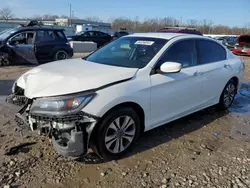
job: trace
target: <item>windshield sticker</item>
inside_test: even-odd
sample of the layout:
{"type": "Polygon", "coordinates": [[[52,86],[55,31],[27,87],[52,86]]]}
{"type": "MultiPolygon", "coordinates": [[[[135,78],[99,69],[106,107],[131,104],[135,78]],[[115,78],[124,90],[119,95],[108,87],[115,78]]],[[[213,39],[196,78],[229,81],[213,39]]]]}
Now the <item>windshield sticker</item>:
{"type": "Polygon", "coordinates": [[[154,44],[154,41],[137,41],[133,44],[140,45],[147,45],[152,46],[150,45],[154,44]]]}

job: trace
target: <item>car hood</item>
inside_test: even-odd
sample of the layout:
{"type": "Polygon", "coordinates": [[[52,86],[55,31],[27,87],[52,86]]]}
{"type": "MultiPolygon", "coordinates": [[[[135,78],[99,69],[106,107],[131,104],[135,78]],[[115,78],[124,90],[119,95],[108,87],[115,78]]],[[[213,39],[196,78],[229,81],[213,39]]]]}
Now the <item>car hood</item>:
{"type": "Polygon", "coordinates": [[[76,59],[70,60],[57,61],[50,63],[42,65],[32,69],[21,76],[16,82],[17,86],[18,86],[24,89],[24,93],[26,97],[31,98],[55,96],[63,95],[81,92],[85,91],[92,90],[100,89],[100,87],[108,86],[116,83],[122,81],[132,78],[136,73],[138,69],[134,68],[126,68],[114,66],[104,65],[96,63],[90,62],[80,59],[76,59]]]}

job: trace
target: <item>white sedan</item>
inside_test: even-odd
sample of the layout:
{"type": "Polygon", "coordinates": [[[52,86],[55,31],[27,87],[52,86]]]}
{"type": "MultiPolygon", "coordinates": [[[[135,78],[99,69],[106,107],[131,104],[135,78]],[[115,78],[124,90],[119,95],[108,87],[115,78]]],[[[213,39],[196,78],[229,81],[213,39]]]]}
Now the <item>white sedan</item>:
{"type": "Polygon", "coordinates": [[[16,120],[21,127],[27,126],[34,130],[38,129],[41,134],[48,135],[52,140],[54,146],[58,153],[65,156],[78,156],[85,155],[90,147],[104,159],[115,159],[124,155],[143,132],[157,127],[210,106],[216,105],[220,109],[226,110],[232,103],[237,92],[240,88],[243,79],[244,65],[240,58],[234,55],[222,45],[214,40],[202,36],[171,33],[140,33],[122,37],[108,44],[82,59],[63,60],[42,65],[27,72],[17,79],[12,89],[12,94],[8,97],[7,102],[21,105],[22,109],[16,114],[16,120]]]}

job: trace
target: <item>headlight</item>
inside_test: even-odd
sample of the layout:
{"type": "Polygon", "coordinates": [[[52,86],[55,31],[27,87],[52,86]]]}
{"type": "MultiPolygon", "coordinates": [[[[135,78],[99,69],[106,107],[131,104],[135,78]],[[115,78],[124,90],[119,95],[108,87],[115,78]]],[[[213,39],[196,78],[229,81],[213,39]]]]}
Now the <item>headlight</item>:
{"type": "Polygon", "coordinates": [[[72,113],[77,112],[87,105],[93,98],[95,96],[95,92],[91,94],[79,96],[68,96],[56,97],[44,98],[40,98],[34,101],[34,102],[30,109],[31,113],[40,114],[50,114],[54,115],[57,114],[61,115],[68,114],[72,113]]]}

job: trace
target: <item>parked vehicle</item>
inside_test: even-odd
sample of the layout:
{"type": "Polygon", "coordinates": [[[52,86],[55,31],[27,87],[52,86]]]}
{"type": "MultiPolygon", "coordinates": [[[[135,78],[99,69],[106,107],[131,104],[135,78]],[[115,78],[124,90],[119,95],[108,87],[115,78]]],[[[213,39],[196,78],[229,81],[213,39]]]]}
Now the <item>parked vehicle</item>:
{"type": "Polygon", "coordinates": [[[214,37],[214,39],[221,43],[222,45],[223,43],[223,41],[229,37],[227,36],[221,36],[219,37],[214,37]]]}
{"type": "Polygon", "coordinates": [[[233,53],[237,55],[250,55],[250,35],[243,35],[239,36],[236,44],[235,45],[234,50],[233,48],[233,53]]]}
{"type": "Polygon", "coordinates": [[[163,28],[157,31],[158,32],[174,33],[181,33],[192,34],[199,35],[203,35],[201,32],[196,30],[196,28],[192,28],[180,27],[167,27],[163,28]]]}
{"type": "Polygon", "coordinates": [[[110,36],[109,34],[99,31],[84,31],[80,32],[75,35],[71,36],[67,36],[68,40],[75,41],[91,41],[97,43],[97,47],[99,48],[99,47],[104,45],[112,40],[111,34],[110,36]]]}
{"type": "MultiPolygon", "coordinates": [[[[37,26],[22,26],[16,28],[10,29],[5,31],[0,34],[0,53],[1,57],[5,57],[6,58],[1,58],[3,61],[14,64],[30,63],[33,64],[45,63],[53,61],[66,59],[73,56],[73,50],[67,40],[63,30],[59,29],[49,28],[37,26]]],[[[5,65],[1,60],[0,65],[5,65]]]]}
{"type": "Polygon", "coordinates": [[[222,42],[223,46],[224,44],[231,52],[233,50],[237,42],[237,37],[225,37],[222,42]]]}
{"type": "Polygon", "coordinates": [[[117,39],[123,36],[129,35],[130,34],[126,31],[115,31],[111,36],[113,40],[117,39]]]}
{"type": "Polygon", "coordinates": [[[33,130],[39,129],[42,134],[50,136],[53,144],[58,153],[65,156],[78,156],[86,154],[89,147],[105,159],[114,159],[122,157],[132,146],[142,133],[210,106],[217,105],[218,109],[224,110],[231,106],[237,92],[240,88],[243,79],[244,63],[240,58],[234,55],[222,45],[212,39],[196,35],[185,35],[174,33],[139,33],[122,37],[113,41],[82,59],[75,59],[60,61],[60,66],[56,63],[51,63],[34,68],[22,75],[13,85],[12,94],[7,98],[7,102],[22,105],[22,109],[16,114],[16,119],[19,125],[29,127],[33,130]],[[43,79],[47,76],[51,79],[43,79]]]}

